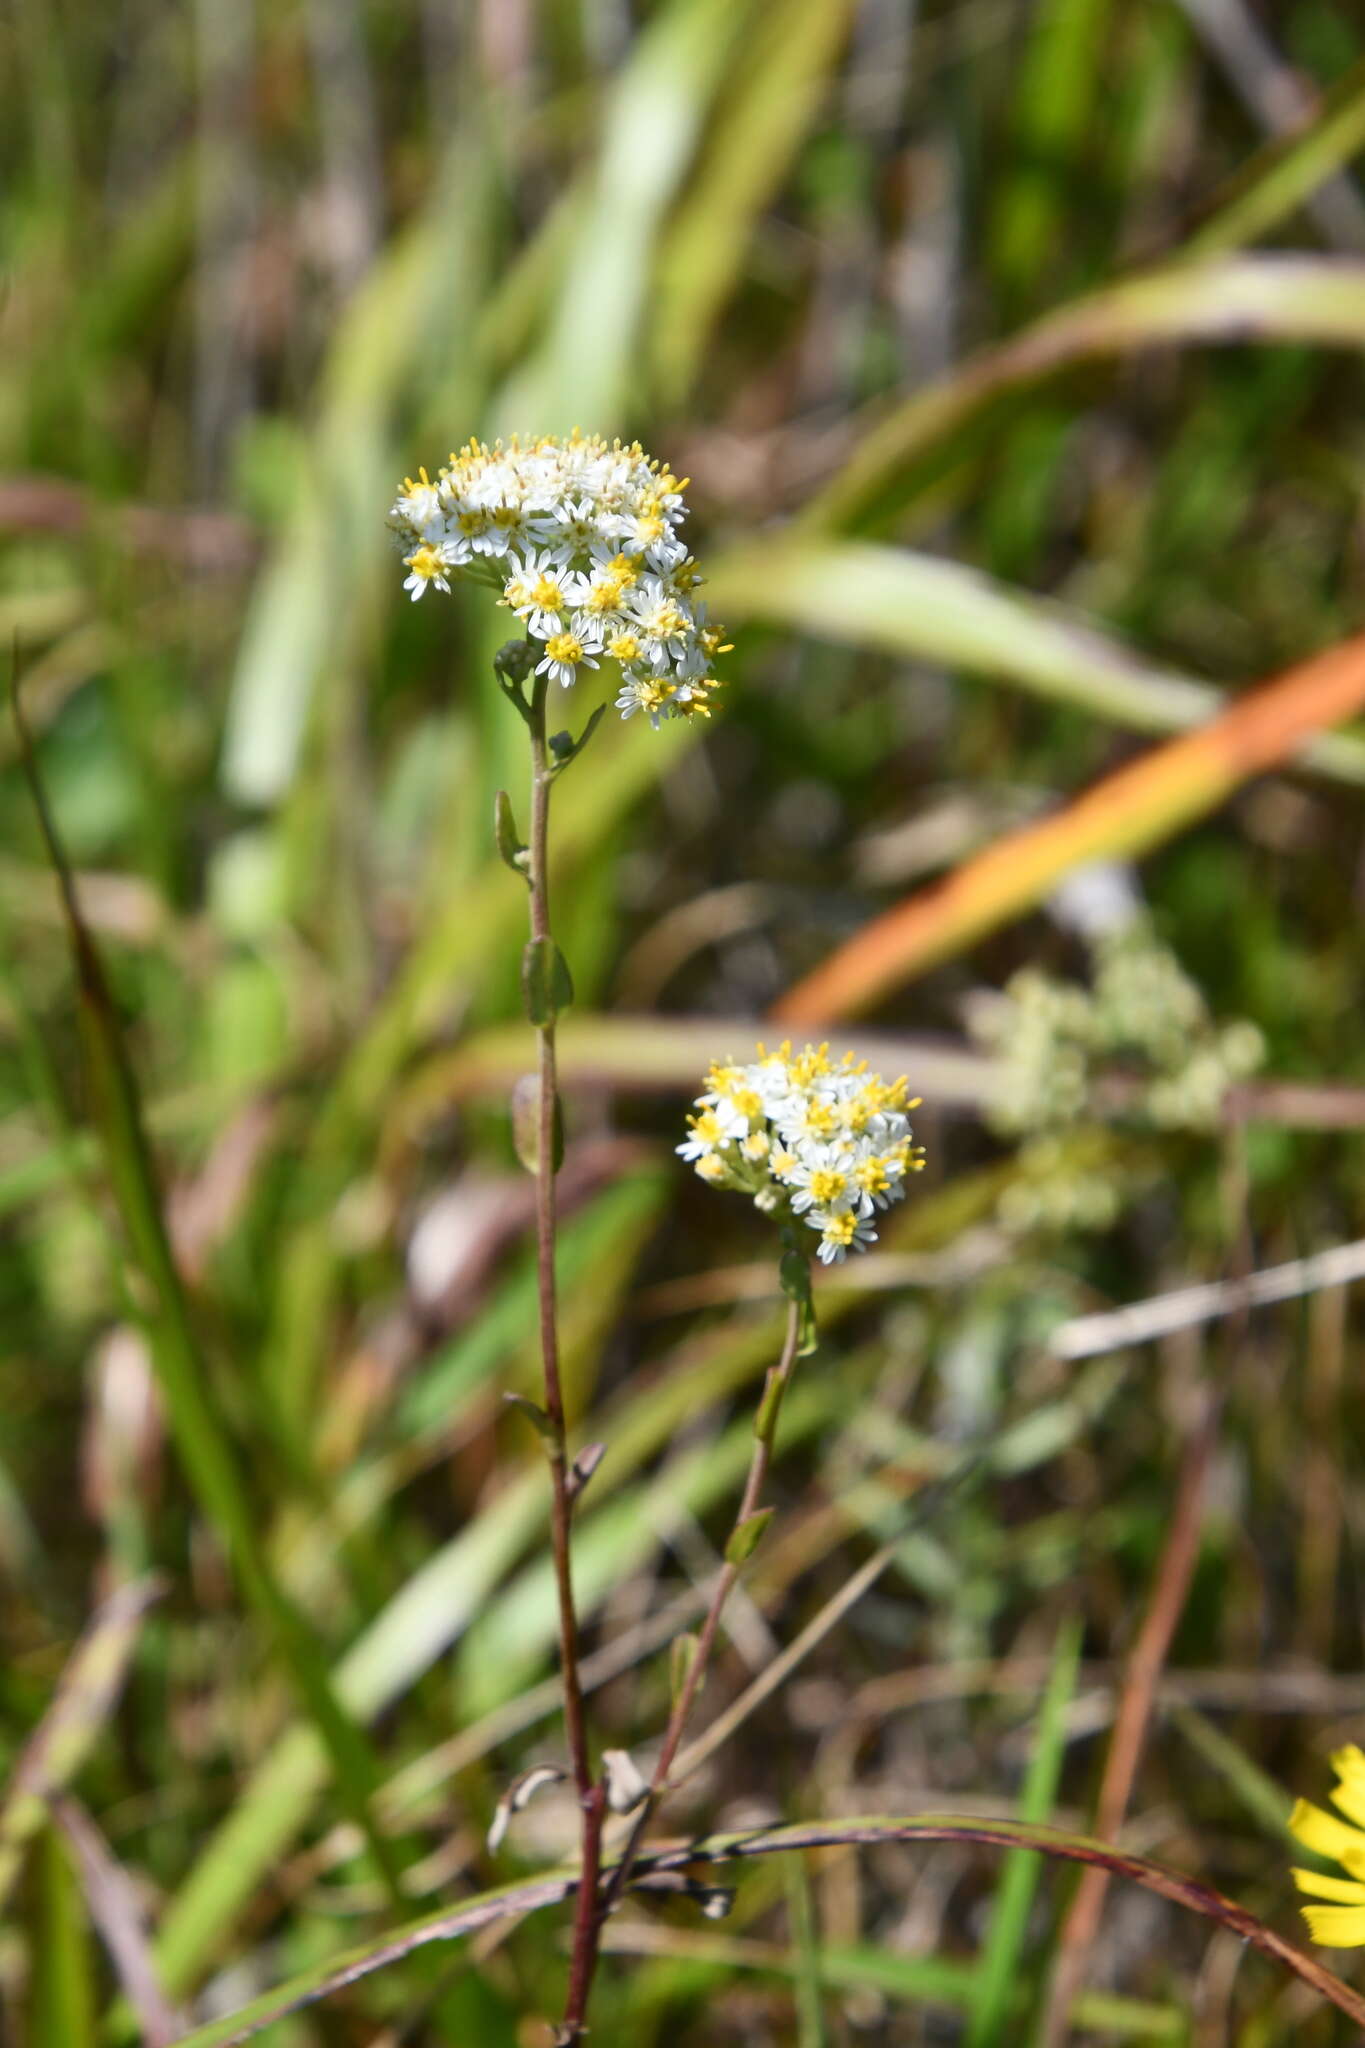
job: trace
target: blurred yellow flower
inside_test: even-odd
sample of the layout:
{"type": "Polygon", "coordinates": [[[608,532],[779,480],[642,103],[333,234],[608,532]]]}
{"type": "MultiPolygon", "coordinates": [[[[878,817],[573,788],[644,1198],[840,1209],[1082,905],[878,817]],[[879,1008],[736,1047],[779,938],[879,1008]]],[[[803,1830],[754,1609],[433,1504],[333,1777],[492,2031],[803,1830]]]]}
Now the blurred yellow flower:
{"type": "Polygon", "coordinates": [[[1346,1817],[1344,1821],[1302,1799],[1297,1802],[1290,1817],[1290,1832],[1308,1848],[1342,1866],[1350,1875],[1342,1879],[1294,1867],[1292,1874],[1298,1889],[1312,1899],[1331,1903],[1306,1905],[1302,1908],[1312,1939],[1323,1946],[1346,1947],[1365,1945],[1365,1753],[1354,1744],[1335,1751],[1330,1760],[1339,1781],[1330,1798],[1346,1817]]]}

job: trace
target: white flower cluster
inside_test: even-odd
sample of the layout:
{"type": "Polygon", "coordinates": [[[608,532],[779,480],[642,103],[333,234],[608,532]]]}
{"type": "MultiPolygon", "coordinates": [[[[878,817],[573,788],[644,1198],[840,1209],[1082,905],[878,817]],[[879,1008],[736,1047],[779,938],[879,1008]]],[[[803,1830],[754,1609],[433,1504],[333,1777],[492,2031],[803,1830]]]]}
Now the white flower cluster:
{"type": "Polygon", "coordinates": [[[788,1041],[771,1053],[760,1043],[756,1060],[745,1065],[713,1064],[690,1121],[690,1137],[676,1149],[709,1183],[749,1193],[762,1210],[792,1214],[820,1233],[818,1255],[825,1264],[842,1261],[849,1250],[862,1250],[877,1239],[872,1216],[903,1196],[907,1176],[923,1167],[923,1149],[915,1145],[907,1113],[919,1103],[908,1099],[905,1078],[889,1084],[848,1053],[835,1064],[824,1045],[794,1054],[788,1041]]]}
{"type": "Polygon", "coordinates": [[[681,482],[639,448],[575,433],[566,440],[551,437],[486,445],[471,440],[432,481],[425,470],[406,480],[389,516],[404,551],[405,587],[417,601],[430,584],[448,593],[451,575],[471,577],[500,586],[503,602],[542,647],[535,671],[566,687],[605,656],[619,664],[623,684],[615,701],[624,718],[642,710],[656,729],[665,717],[709,715],[708,696],[720,686],[710,671],[716,654],[730,651],[693,593],[702,578],[678,531],[686,513],[681,482]]]}

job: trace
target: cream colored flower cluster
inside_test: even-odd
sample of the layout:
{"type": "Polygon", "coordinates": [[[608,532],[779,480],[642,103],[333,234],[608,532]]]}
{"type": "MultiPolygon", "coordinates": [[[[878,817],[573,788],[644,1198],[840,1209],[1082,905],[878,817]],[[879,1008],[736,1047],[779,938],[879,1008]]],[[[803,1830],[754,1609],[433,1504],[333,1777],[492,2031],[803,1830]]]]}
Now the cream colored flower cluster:
{"type": "Polygon", "coordinates": [[[685,1142],[675,1149],[711,1184],[749,1193],[763,1211],[789,1213],[820,1233],[819,1258],[828,1265],[876,1241],[873,1216],[904,1196],[906,1177],[923,1166],[923,1149],[915,1145],[907,1113],[919,1103],[908,1099],[905,1078],[888,1084],[850,1053],[833,1062],[825,1045],[794,1054],[788,1041],[771,1053],[760,1043],[756,1060],[745,1065],[717,1064],[711,1067],[685,1142]]]}
{"type": "Polygon", "coordinates": [[[576,433],[567,439],[552,437],[487,445],[471,440],[432,481],[424,469],[405,483],[389,515],[404,552],[405,587],[417,601],[431,584],[448,593],[452,576],[472,577],[499,586],[502,600],[538,645],[536,672],[565,687],[604,656],[619,664],[622,684],[615,703],[626,719],[640,710],[656,728],[665,717],[709,715],[709,695],[720,686],[711,672],[715,656],[729,650],[693,593],[702,578],[678,531],[686,514],[681,482],[639,448],[576,433]]]}

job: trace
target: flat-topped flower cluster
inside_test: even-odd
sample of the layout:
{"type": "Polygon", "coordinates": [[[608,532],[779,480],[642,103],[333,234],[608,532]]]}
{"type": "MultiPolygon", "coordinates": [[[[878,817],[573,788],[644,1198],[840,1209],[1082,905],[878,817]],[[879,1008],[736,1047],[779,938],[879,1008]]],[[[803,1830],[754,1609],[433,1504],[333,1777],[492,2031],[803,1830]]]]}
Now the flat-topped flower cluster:
{"type": "Polygon", "coordinates": [[[711,672],[715,656],[729,650],[693,593],[703,579],[678,530],[686,514],[681,481],[642,451],[641,446],[575,435],[466,445],[432,481],[424,468],[405,482],[389,516],[404,551],[405,587],[417,601],[430,585],[448,593],[452,576],[472,577],[499,586],[505,603],[541,649],[535,670],[567,688],[583,668],[596,668],[604,655],[620,665],[622,684],[615,703],[626,719],[640,710],[656,728],[667,717],[709,715],[708,698],[720,685],[711,672]]]}
{"type": "Polygon", "coordinates": [[[760,1043],[757,1060],[743,1065],[716,1063],[709,1069],[687,1140],[675,1149],[711,1184],[749,1193],[762,1210],[798,1217],[820,1234],[818,1257],[828,1265],[876,1241],[873,1215],[904,1196],[907,1176],[923,1167],[923,1149],[915,1144],[907,1112],[919,1104],[908,1098],[905,1077],[888,1084],[849,1052],[835,1063],[824,1044],[794,1054],[788,1041],[771,1053],[760,1043]]]}

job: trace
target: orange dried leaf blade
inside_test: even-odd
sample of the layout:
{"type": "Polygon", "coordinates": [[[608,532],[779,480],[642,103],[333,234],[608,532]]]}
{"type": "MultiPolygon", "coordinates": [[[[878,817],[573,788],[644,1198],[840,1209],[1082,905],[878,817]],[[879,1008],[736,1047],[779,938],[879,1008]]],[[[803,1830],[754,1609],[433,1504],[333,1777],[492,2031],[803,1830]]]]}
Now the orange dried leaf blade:
{"type": "Polygon", "coordinates": [[[938,883],[873,920],[773,1005],[773,1016],[798,1027],[828,1022],[863,1011],[892,989],[1038,905],[1071,869],[1096,859],[1139,856],[1210,812],[1252,776],[1288,761],[1308,736],[1340,723],[1365,709],[1365,634],[1321,653],[1255,689],[1197,731],[1162,744],[1098,782],[1058,813],[1001,839],[938,883]]]}

